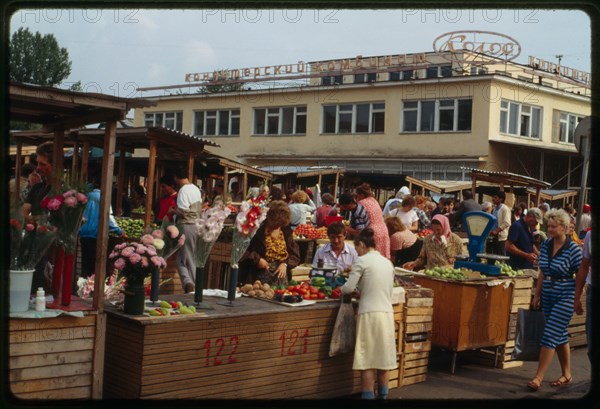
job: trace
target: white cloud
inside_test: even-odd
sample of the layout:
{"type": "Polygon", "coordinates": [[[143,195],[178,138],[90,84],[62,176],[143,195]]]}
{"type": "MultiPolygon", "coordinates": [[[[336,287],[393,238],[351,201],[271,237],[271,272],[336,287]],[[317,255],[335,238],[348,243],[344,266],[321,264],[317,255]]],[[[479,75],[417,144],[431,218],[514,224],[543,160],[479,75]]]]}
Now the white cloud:
{"type": "Polygon", "coordinates": [[[166,72],[166,68],[165,65],[157,63],[150,63],[150,64],[146,73],[146,76],[148,80],[157,83],[155,82],[160,82],[161,78],[163,78],[166,72]]]}
{"type": "Polygon", "coordinates": [[[142,30],[153,31],[158,30],[159,26],[152,17],[151,17],[146,13],[139,13],[139,15],[135,17],[136,23],[139,24],[142,30]]]}
{"type": "Polygon", "coordinates": [[[182,71],[189,72],[203,72],[208,71],[218,67],[214,67],[218,59],[216,53],[210,44],[204,41],[192,40],[187,43],[184,48],[184,52],[186,56],[181,67],[182,71]]]}

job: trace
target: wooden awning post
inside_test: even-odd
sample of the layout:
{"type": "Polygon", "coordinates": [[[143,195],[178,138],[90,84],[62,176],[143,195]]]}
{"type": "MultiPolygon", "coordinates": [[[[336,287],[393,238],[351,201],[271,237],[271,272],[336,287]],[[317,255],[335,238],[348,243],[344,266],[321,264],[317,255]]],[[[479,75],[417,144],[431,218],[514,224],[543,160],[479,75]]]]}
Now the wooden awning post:
{"type": "Polygon", "coordinates": [[[339,179],[339,172],[337,172],[335,177],[334,188],[333,197],[334,195],[334,201],[337,201],[337,195],[339,179]]]}
{"type": "MultiPolygon", "coordinates": [[[[118,216],[122,216],[122,208],[124,189],[126,187],[125,176],[125,165],[126,154],[125,150],[121,148],[119,151],[119,166],[117,180],[116,204],[113,210],[114,214],[118,216]]],[[[111,188],[112,191],[112,185],[111,188]]]]}
{"type": "Polygon", "coordinates": [[[108,230],[112,189],[112,176],[114,168],[114,162],[116,139],[116,121],[106,122],[102,167],[101,184],[100,188],[101,194],[97,237],[96,250],[96,257],[93,307],[101,314],[104,308],[104,286],[108,248],[108,230]]]}
{"type": "Polygon", "coordinates": [[[229,198],[229,192],[228,190],[229,178],[228,174],[229,168],[227,167],[224,168],[223,188],[223,200],[226,204],[229,198]]]}
{"type": "Polygon", "coordinates": [[[16,154],[15,173],[15,195],[13,199],[15,204],[19,204],[20,193],[22,189],[20,185],[20,180],[22,172],[22,167],[21,163],[22,159],[22,142],[17,142],[16,154]]]}
{"type": "Polygon", "coordinates": [[[193,179],[194,165],[194,154],[193,152],[189,152],[188,155],[188,178],[190,181],[190,183],[193,179]]]}
{"type": "MultiPolygon", "coordinates": [[[[77,141],[74,142],[72,161],[71,173],[75,178],[77,174],[79,155],[79,145],[77,141]]],[[[84,178],[80,181],[85,182],[84,178]]]]}
{"type": "Polygon", "coordinates": [[[90,144],[87,140],[83,144],[82,152],[82,156],[80,172],[80,176],[82,180],[86,180],[87,178],[89,162],[89,158],[90,144]]]}
{"type": "Polygon", "coordinates": [[[245,200],[248,192],[248,175],[247,171],[244,171],[243,174],[243,178],[242,195],[242,200],[245,200]]]}
{"type": "MultiPolygon", "coordinates": [[[[58,171],[61,178],[64,176],[64,129],[59,128],[55,128],[54,133],[53,156],[53,167],[55,172],[58,171]]],[[[59,177],[59,179],[53,181],[53,188],[58,188],[61,182],[59,177]]]]}
{"type": "Polygon", "coordinates": [[[539,187],[540,186],[536,187],[535,206],[537,207],[539,206],[540,198],[540,192],[541,188],[539,187]]]}
{"type": "Polygon", "coordinates": [[[154,190],[153,188],[155,177],[156,159],[157,147],[157,143],[155,139],[151,139],[150,142],[149,155],[147,187],[146,201],[145,206],[145,227],[149,226],[151,222],[152,203],[154,190]]]}

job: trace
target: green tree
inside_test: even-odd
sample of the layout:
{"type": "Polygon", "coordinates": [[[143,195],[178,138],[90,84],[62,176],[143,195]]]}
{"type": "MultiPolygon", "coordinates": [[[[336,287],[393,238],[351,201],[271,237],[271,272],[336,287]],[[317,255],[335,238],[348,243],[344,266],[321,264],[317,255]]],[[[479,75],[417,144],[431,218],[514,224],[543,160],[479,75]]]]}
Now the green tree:
{"type": "Polygon", "coordinates": [[[19,28],[12,36],[9,45],[9,72],[10,80],[27,83],[45,86],[53,86],[59,84],[71,74],[71,63],[67,49],[59,46],[55,37],[51,34],[47,34],[43,36],[37,31],[34,35],[26,28],[19,28]]]}

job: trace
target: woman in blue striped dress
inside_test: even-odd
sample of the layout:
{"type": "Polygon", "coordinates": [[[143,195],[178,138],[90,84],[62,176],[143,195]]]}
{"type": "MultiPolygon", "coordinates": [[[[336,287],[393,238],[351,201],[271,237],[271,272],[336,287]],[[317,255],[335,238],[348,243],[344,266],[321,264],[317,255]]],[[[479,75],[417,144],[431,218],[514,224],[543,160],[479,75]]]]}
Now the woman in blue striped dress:
{"type": "Polygon", "coordinates": [[[540,342],[541,346],[537,371],[535,376],[527,385],[529,389],[536,391],[540,388],[545,372],[549,366],[556,350],[561,368],[562,374],[558,379],[549,384],[554,387],[571,383],[573,379],[570,366],[570,353],[567,328],[574,312],[575,279],[574,275],[578,270],[582,260],[582,252],[579,246],[567,237],[570,220],[569,215],[563,210],[554,210],[547,213],[547,232],[549,239],[543,242],[540,249],[539,265],[540,271],[533,300],[533,308],[539,308],[541,302],[546,321],[542,338],[540,342]]]}

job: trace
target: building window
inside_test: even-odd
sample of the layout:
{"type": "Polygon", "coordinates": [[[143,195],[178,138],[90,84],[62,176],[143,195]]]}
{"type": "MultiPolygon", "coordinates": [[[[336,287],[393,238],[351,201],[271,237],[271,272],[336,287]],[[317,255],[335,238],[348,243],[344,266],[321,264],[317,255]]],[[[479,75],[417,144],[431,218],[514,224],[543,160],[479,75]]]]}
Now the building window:
{"type": "Polygon", "coordinates": [[[384,133],[385,109],[385,103],[359,103],[357,104],[323,105],[323,114],[322,133],[336,134],[355,133],[384,133]]]}
{"type": "Polygon", "coordinates": [[[182,131],[183,113],[181,112],[154,112],[150,113],[145,113],[144,118],[144,127],[162,127],[174,130],[182,131]]]}
{"type": "Polygon", "coordinates": [[[521,136],[535,139],[539,139],[541,134],[541,108],[509,101],[502,100],[500,110],[500,133],[505,133],[510,135],[521,136]]]}
{"type": "Polygon", "coordinates": [[[452,77],[452,65],[450,64],[443,64],[445,65],[435,66],[431,66],[426,69],[426,78],[452,77]]]}
{"type": "Polygon", "coordinates": [[[321,77],[321,85],[334,85],[343,84],[343,77],[342,75],[339,75],[335,76],[327,76],[321,77]]]}
{"type": "Polygon", "coordinates": [[[565,143],[574,143],[574,132],[578,124],[584,117],[573,114],[567,113],[560,113],[559,120],[559,141],[565,143]]]}
{"type": "Polygon", "coordinates": [[[402,111],[402,123],[401,128],[402,132],[437,132],[460,131],[471,131],[472,105],[472,99],[449,99],[447,100],[404,101],[402,111]]]}
{"type": "Polygon", "coordinates": [[[375,73],[362,73],[360,74],[355,74],[354,77],[354,83],[362,83],[375,82],[377,79],[377,74],[375,73]]]}
{"type": "Polygon", "coordinates": [[[230,136],[239,135],[240,119],[240,109],[233,109],[231,110],[216,110],[194,111],[194,134],[202,136],[230,136]]]}
{"type": "Polygon", "coordinates": [[[306,106],[295,106],[293,107],[259,108],[254,108],[254,135],[285,135],[306,134],[306,106]]]}
{"type": "Polygon", "coordinates": [[[412,80],[414,76],[414,70],[401,70],[403,71],[391,72],[389,74],[389,81],[412,80]]]}

